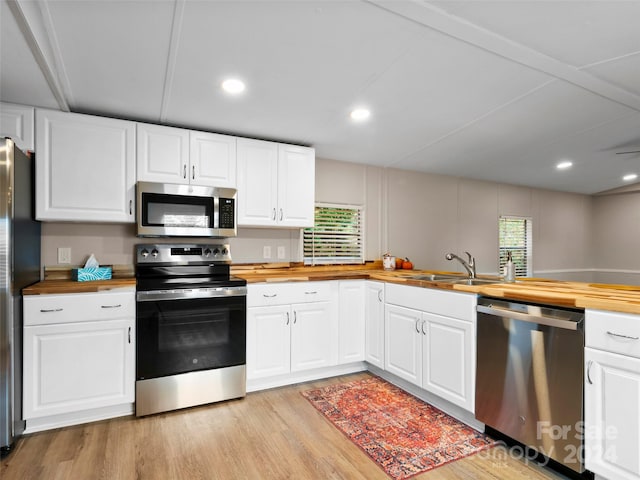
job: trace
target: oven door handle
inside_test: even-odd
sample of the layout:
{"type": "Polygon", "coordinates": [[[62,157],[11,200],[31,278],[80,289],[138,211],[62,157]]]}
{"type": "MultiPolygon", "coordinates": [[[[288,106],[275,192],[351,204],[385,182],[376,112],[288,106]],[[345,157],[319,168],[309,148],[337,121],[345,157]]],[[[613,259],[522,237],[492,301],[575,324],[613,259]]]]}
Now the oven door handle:
{"type": "Polygon", "coordinates": [[[172,290],[138,291],[136,297],[138,302],[173,300],[186,300],[202,298],[215,298],[238,297],[247,296],[247,287],[229,287],[207,288],[180,289],[172,290]]]}

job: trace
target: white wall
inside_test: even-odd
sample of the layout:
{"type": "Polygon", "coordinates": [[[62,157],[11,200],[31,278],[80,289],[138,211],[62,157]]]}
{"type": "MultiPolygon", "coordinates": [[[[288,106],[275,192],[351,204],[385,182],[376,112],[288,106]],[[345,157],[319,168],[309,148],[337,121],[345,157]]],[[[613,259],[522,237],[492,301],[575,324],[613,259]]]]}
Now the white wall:
{"type": "Polygon", "coordinates": [[[593,197],[593,253],[595,270],[594,281],[604,283],[618,283],[640,285],[640,190],[631,190],[593,197]]]}

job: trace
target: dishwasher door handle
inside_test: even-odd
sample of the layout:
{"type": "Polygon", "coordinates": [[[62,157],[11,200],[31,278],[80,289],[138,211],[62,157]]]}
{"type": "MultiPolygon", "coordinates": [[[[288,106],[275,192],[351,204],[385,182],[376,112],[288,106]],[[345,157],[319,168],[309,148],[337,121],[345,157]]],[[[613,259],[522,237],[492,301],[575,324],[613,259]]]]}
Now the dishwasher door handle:
{"type": "Polygon", "coordinates": [[[477,310],[478,312],[500,317],[518,320],[553,327],[570,330],[578,330],[578,327],[581,322],[577,322],[546,316],[539,316],[515,311],[508,309],[490,306],[477,305],[477,310]]]}

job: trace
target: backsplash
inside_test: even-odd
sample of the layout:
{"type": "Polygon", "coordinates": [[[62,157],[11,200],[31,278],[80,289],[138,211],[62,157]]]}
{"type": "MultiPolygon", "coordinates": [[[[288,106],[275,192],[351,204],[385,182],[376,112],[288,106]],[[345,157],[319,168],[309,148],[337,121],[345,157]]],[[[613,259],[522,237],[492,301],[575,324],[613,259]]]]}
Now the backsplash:
{"type": "MultiPolygon", "coordinates": [[[[42,232],[41,261],[43,266],[58,265],[57,248],[71,248],[71,265],[82,265],[92,252],[102,265],[131,265],[134,261],[134,245],[141,243],[194,243],[211,241],[211,239],[189,238],[140,238],[135,236],[135,224],[98,224],[42,222],[42,232]]],[[[300,229],[248,229],[239,228],[237,237],[226,239],[230,244],[234,263],[255,263],[300,261],[300,229]],[[264,246],[270,247],[271,259],[264,259],[264,246]],[[278,247],[284,247],[284,258],[277,258],[278,247]]]]}

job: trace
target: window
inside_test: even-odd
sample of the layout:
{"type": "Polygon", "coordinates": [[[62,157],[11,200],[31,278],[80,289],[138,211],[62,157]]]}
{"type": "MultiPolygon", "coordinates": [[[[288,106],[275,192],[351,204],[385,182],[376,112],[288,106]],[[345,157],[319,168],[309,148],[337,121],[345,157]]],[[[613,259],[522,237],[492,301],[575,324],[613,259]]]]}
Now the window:
{"type": "Polygon", "coordinates": [[[510,251],[515,268],[515,275],[523,277],[532,275],[532,245],[531,238],[532,222],[531,218],[521,217],[503,216],[499,218],[499,271],[502,275],[507,259],[507,252],[510,251]]]}
{"type": "Polygon", "coordinates": [[[315,207],[315,214],[314,227],[303,229],[303,247],[304,263],[309,265],[336,263],[364,263],[363,228],[362,208],[355,206],[322,204],[315,207]]]}

